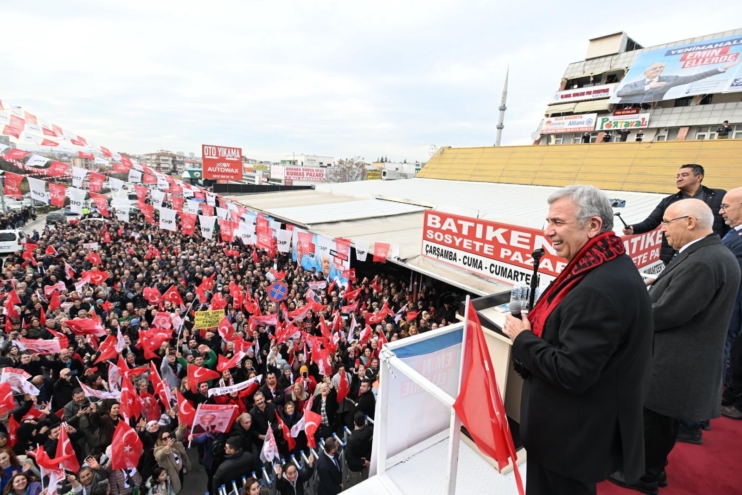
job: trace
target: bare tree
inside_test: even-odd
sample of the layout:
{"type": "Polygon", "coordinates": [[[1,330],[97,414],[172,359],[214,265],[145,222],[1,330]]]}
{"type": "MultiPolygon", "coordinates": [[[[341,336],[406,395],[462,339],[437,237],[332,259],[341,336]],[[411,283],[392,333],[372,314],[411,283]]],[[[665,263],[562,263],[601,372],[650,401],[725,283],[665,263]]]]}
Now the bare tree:
{"type": "Polygon", "coordinates": [[[360,157],[339,159],[334,166],[327,169],[326,172],[326,182],[345,182],[366,180],[367,176],[366,163],[364,158],[360,157]]]}

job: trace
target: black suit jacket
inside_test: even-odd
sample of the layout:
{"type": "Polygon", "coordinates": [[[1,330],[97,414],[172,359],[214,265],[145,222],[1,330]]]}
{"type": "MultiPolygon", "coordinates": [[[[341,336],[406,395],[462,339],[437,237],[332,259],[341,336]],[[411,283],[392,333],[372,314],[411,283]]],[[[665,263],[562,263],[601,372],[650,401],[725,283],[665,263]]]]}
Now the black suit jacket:
{"type": "Polygon", "coordinates": [[[521,332],[513,343],[512,354],[531,374],[523,384],[520,432],[529,457],[535,459],[547,469],[567,477],[588,482],[599,482],[618,469],[622,469],[631,483],[644,473],[643,405],[651,354],[653,322],[651,305],[646,288],[634,264],[626,254],[591,270],[566,296],[547,318],[541,339],[529,331],[521,332]]]}
{"type": "MultiPolygon", "coordinates": [[[[732,232],[722,240],[723,244],[734,253],[742,271],[742,231],[736,231],[732,232]]],[[[742,325],[742,280],[738,291],[729,326],[730,333],[734,328],[738,332],[742,325]]]]}
{"type": "Polygon", "coordinates": [[[317,469],[319,478],[319,482],[317,488],[317,495],[334,495],[339,494],[342,490],[341,486],[342,480],[342,473],[324,452],[320,452],[317,462],[317,469]]]}
{"type": "MultiPolygon", "coordinates": [[[[338,406],[337,401],[337,396],[335,390],[331,388],[326,401],[325,410],[331,428],[334,427],[337,415],[338,406]]],[[[312,411],[318,414],[321,414],[322,396],[318,395],[313,398],[312,411]]]]}

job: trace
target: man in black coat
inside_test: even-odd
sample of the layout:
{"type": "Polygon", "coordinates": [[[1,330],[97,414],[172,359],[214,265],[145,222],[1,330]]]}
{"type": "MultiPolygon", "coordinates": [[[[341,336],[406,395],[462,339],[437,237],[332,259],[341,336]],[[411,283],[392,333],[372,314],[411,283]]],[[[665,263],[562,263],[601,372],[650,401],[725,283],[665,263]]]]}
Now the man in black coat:
{"type": "Polygon", "coordinates": [[[359,390],[358,399],[355,405],[355,414],[360,412],[369,417],[373,420],[375,412],[376,399],[373,393],[371,381],[367,379],[362,379],[359,390]]]}
{"type": "Polygon", "coordinates": [[[254,394],[254,406],[250,411],[250,415],[252,418],[252,429],[255,430],[260,441],[264,441],[270,423],[275,435],[277,433],[276,408],[273,404],[266,402],[266,398],[261,391],[254,394]]]}
{"type": "Polygon", "coordinates": [[[239,484],[243,476],[251,476],[252,472],[260,473],[262,467],[256,457],[249,453],[242,450],[240,446],[240,440],[237,438],[229,438],[225,443],[225,456],[224,460],[215,472],[212,483],[211,493],[219,493],[218,490],[221,485],[226,485],[228,492],[231,488],[231,483],[234,479],[239,484]]]}
{"type": "MultiPolygon", "coordinates": [[[[742,419],[742,340],[740,336],[742,331],[742,283],[737,294],[735,304],[727,331],[727,339],[725,349],[725,360],[726,386],[722,398],[722,406],[721,413],[726,417],[738,420],[742,419]]],[[[727,193],[722,202],[722,214],[726,222],[732,228],[722,240],[723,244],[734,254],[742,270],[742,188],[736,188],[727,193]]]]}
{"type": "Polygon", "coordinates": [[[345,451],[345,456],[348,466],[348,488],[352,487],[368,478],[371,457],[373,436],[373,425],[368,424],[363,413],[359,412],[354,415],[354,425],[355,427],[348,440],[345,451]]]}
{"type": "Polygon", "coordinates": [[[326,438],[323,452],[319,454],[317,462],[317,467],[319,482],[317,488],[317,495],[336,495],[343,491],[342,476],[342,471],[340,464],[335,455],[340,448],[334,438],[326,438]]]}
{"type": "MultiPolygon", "coordinates": [[[[722,237],[730,230],[719,212],[722,200],[726,192],[721,189],[711,189],[701,185],[705,172],[703,166],[696,164],[684,164],[680,168],[676,177],[676,185],[680,191],[662,199],[650,215],[643,221],[623,229],[624,235],[640,234],[649,232],[659,227],[666,209],[672,204],[683,199],[695,198],[704,201],[711,209],[714,214],[713,232],[722,237]]],[[[667,265],[675,254],[675,250],[670,246],[663,235],[660,259],[667,265]]]]}
{"type": "Polygon", "coordinates": [[[279,387],[275,371],[268,371],[266,375],[266,380],[265,384],[261,389],[262,392],[267,402],[272,404],[275,406],[284,404],[284,396],[285,398],[284,390],[279,387]]]}
{"type": "Polygon", "coordinates": [[[528,453],[527,494],[596,494],[596,484],[620,468],[632,482],[644,473],[642,409],[651,351],[652,322],[651,305],[642,279],[632,260],[626,255],[623,243],[613,232],[613,212],[609,201],[603,193],[591,186],[570,186],[553,193],[548,200],[550,206],[544,233],[553,244],[557,255],[571,262],[545,292],[527,318],[522,320],[507,314],[503,331],[513,341],[512,356],[525,375],[522,393],[520,434],[528,453]]]}

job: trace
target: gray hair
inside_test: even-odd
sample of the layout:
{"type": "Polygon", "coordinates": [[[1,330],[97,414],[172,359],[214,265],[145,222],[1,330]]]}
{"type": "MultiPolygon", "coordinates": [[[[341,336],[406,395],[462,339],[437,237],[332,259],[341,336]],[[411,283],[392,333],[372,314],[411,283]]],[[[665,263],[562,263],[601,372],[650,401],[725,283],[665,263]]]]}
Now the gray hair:
{"type": "Polygon", "coordinates": [[[567,198],[577,205],[577,219],[579,227],[583,228],[591,217],[600,217],[602,221],[602,232],[612,231],[614,214],[609,200],[604,193],[594,186],[574,185],[562,188],[556,191],[549,196],[547,200],[548,204],[550,205],[560,199],[567,198]]]}
{"type": "Polygon", "coordinates": [[[674,203],[677,207],[679,214],[689,216],[695,218],[698,226],[699,230],[712,230],[714,218],[713,212],[709,206],[705,202],[698,199],[688,198],[674,203]]]}

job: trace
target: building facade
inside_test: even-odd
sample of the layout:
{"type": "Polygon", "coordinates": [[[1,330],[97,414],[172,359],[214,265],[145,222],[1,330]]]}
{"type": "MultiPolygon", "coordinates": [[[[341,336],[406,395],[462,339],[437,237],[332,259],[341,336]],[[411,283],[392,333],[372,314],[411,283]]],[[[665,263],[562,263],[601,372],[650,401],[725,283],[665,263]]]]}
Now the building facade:
{"type": "Polygon", "coordinates": [[[329,167],[334,165],[335,161],[334,157],[317,155],[299,154],[292,153],[286,156],[281,162],[282,165],[289,165],[303,167],[329,167]]]}
{"type": "Polygon", "coordinates": [[[643,141],[742,139],[742,28],[736,30],[713,34],[650,47],[643,47],[623,32],[591,39],[584,60],[570,64],[565,71],[557,90],[547,107],[534,144],[555,145],[626,140],[635,142],[641,130],[643,141]],[[726,119],[730,127],[719,130],[726,119]]]}

